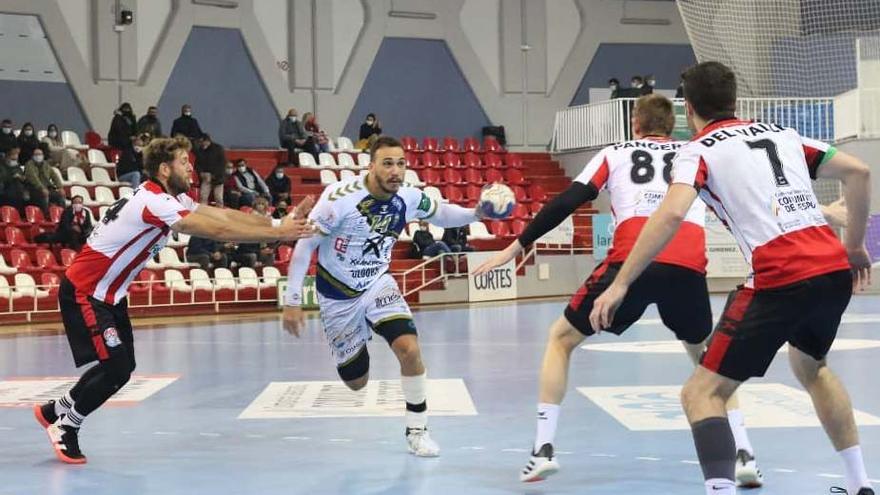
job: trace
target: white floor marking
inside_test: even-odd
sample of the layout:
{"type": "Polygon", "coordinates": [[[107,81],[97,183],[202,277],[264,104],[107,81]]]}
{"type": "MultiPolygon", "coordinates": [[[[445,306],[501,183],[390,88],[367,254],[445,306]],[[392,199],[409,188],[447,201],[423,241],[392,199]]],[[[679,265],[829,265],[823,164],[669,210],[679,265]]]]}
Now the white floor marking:
{"type": "Polygon", "coordinates": [[[500,451],[505,452],[525,453],[529,453],[531,452],[527,449],[515,448],[507,448],[500,451]]]}
{"type": "Polygon", "coordinates": [[[200,432],[199,435],[205,437],[220,437],[221,435],[220,433],[206,432],[200,432]]]}
{"type": "Polygon", "coordinates": [[[818,473],[817,476],[825,478],[832,478],[836,479],[843,478],[845,477],[843,475],[824,473],[818,473]]]}
{"type": "Polygon", "coordinates": [[[679,461],[684,464],[695,465],[699,465],[699,461],[689,460],[681,460],[683,461],[679,461]]]}
{"type": "Polygon", "coordinates": [[[798,472],[796,470],[781,468],[775,468],[777,469],[773,469],[772,471],[780,473],[794,473],[798,472]]]}
{"type": "Polygon", "coordinates": [[[352,442],[352,439],[344,438],[332,438],[327,441],[331,442],[342,443],[352,442]]]}
{"type": "Polygon", "coordinates": [[[286,436],[282,438],[285,440],[308,440],[312,439],[310,437],[298,436],[286,436]]]}
{"type": "Polygon", "coordinates": [[[649,461],[658,461],[663,460],[660,458],[652,457],[641,456],[634,458],[638,460],[649,461]]]}

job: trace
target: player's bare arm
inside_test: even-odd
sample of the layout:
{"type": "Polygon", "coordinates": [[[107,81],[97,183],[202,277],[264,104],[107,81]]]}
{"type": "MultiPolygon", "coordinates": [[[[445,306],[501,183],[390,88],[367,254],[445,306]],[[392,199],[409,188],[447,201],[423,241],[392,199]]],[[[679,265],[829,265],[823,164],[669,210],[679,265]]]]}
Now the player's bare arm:
{"type": "Polygon", "coordinates": [[[301,307],[302,299],[302,289],[303,281],[311,261],[312,255],[319,245],[323,237],[319,235],[314,237],[298,241],[291,258],[288,273],[288,282],[284,300],[282,319],[284,329],[298,338],[305,321],[303,311],[301,307]]]}
{"type": "Polygon", "coordinates": [[[847,212],[847,227],[843,242],[850,260],[854,275],[854,289],[861,290],[870,284],[871,270],[871,259],[865,247],[865,237],[870,201],[870,167],[859,159],[842,151],[837,151],[834,155],[819,167],[817,173],[817,177],[836,179],[841,181],[847,212]]]}
{"type": "MultiPolygon", "coordinates": [[[[198,212],[204,213],[219,221],[239,223],[252,226],[264,226],[272,224],[271,219],[261,215],[255,215],[238,210],[227,208],[219,208],[203,204],[199,204],[198,212]]],[[[294,209],[292,213],[294,218],[305,218],[314,205],[315,201],[313,196],[306,196],[294,209]]]]}
{"type": "Polygon", "coordinates": [[[697,190],[691,185],[674,183],[669,188],[663,201],[644,226],[632,251],[626,260],[614,281],[596,301],[589,318],[594,329],[607,329],[613,320],[614,313],[619,306],[631,285],[674,236],[691,206],[697,197],[697,190]]]}
{"type": "Polygon", "coordinates": [[[269,223],[256,225],[240,222],[219,220],[208,213],[203,213],[200,208],[173,224],[172,229],[173,231],[221,241],[244,242],[270,242],[279,240],[290,241],[309,237],[314,234],[314,227],[305,219],[284,218],[278,227],[274,227],[269,223]]]}

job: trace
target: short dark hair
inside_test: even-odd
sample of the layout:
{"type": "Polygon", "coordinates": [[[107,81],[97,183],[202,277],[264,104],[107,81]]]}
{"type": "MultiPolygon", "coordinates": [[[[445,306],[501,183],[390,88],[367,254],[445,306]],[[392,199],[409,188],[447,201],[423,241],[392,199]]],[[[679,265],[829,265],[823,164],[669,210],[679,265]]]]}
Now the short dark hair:
{"type": "Polygon", "coordinates": [[[635,75],[631,77],[631,80],[645,81],[644,80],[642,77],[643,76],[635,75]]]}
{"type": "Polygon", "coordinates": [[[700,63],[685,70],[682,74],[683,92],[685,100],[690,103],[697,115],[704,119],[715,120],[721,118],[731,117],[735,116],[737,92],[736,77],[733,71],[720,62],[710,61],[700,63]]]}
{"type": "Polygon", "coordinates": [[[610,78],[608,81],[608,85],[615,84],[619,85],[619,80],[616,78],[610,78]]]}
{"type": "Polygon", "coordinates": [[[78,195],[71,197],[71,202],[72,202],[78,199],[81,201],[85,201],[84,200],[83,196],[79,195],[78,195]]]}
{"type": "Polygon", "coordinates": [[[1,123],[0,121],[0,125],[10,124],[11,126],[12,122],[11,119],[5,118],[7,119],[3,119],[1,123]]]}
{"type": "Polygon", "coordinates": [[[391,136],[382,135],[377,138],[370,148],[370,155],[371,163],[375,158],[376,153],[379,149],[386,148],[392,148],[396,147],[403,148],[402,143],[397,139],[391,136]]]}
{"type": "Polygon", "coordinates": [[[653,134],[667,136],[671,135],[674,128],[675,120],[675,116],[672,101],[661,94],[657,93],[642,96],[636,101],[634,109],[634,115],[639,123],[642,135],[649,135],[653,134]]]}
{"type": "Polygon", "coordinates": [[[149,178],[155,178],[162,163],[170,164],[175,158],[178,151],[183,150],[188,153],[191,148],[190,141],[183,137],[175,137],[173,138],[158,138],[151,141],[145,150],[143,160],[145,170],[149,178]]]}
{"type": "Polygon", "coordinates": [[[236,167],[242,164],[248,165],[245,159],[243,158],[239,158],[234,161],[234,164],[236,167]]]}

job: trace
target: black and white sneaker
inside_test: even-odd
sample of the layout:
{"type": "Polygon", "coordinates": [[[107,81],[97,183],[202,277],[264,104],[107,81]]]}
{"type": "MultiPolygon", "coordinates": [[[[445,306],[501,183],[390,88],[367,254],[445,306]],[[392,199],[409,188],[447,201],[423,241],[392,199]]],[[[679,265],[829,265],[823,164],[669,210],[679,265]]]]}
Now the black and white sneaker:
{"type": "MultiPolygon", "coordinates": [[[[859,490],[855,495],[875,495],[875,491],[871,488],[865,487],[859,490]]],[[[830,492],[832,494],[840,494],[845,495],[849,493],[846,489],[840,487],[831,487],[830,492]]]]}
{"type": "Polygon", "coordinates": [[[763,486],[763,476],[760,470],[757,466],[756,461],[754,456],[744,449],[740,449],[737,453],[736,458],[736,470],[735,475],[737,486],[744,488],[757,488],[763,486]]]}
{"type": "Polygon", "coordinates": [[[536,452],[532,453],[530,460],[520,474],[520,481],[525,482],[535,482],[543,480],[559,471],[560,466],[554,455],[554,450],[552,444],[546,443],[536,452]]]}
{"type": "Polygon", "coordinates": [[[86,456],[82,453],[78,444],[78,438],[79,428],[61,424],[56,422],[50,425],[46,430],[55,453],[58,459],[67,464],[85,464],[87,461],[86,456]]]}
{"type": "Polygon", "coordinates": [[[55,400],[51,400],[43,405],[38,404],[33,406],[33,411],[35,418],[43,428],[47,428],[58,420],[58,417],[55,412],[55,400]]]}

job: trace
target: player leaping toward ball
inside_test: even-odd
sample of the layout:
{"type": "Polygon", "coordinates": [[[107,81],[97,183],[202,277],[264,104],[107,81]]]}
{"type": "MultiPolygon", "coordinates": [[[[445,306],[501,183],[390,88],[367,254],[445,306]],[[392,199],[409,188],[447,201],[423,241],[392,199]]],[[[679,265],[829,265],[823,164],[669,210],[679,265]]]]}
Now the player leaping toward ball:
{"type": "MultiPolygon", "coordinates": [[[[595,199],[603,188],[609,191],[616,226],[612,246],[607,257],[595,270],[571,300],[563,315],[550,328],[541,372],[536,437],[531,458],[519,477],[526,482],[542,480],[560,469],[553,446],[560,406],[565,394],[571,353],[586,337],[596,333],[588,318],[594,300],[608,285],[628,255],[645,222],[663,198],[670,179],[671,159],[684,143],[670,140],[674,122],[672,102],[658,93],[640,98],[635,105],[631,124],[635,140],[610,146],[600,151],[589,163],[568,189],[548,203],[528,226],[520,237],[495,257],[477,268],[476,273],[483,273],[512,259],[584,204],[595,199]]],[[[655,257],[644,275],[638,279],[609,331],[619,335],[640,318],[649,304],[656,303],[663,323],[682,341],[689,356],[696,363],[705,348],[704,342],[711,332],[712,320],[705,275],[706,264],[704,223],[706,206],[698,201],[687,213],[681,228],[668,248],[655,257]]],[[[762,476],[755,463],[753,451],[736,398],[732,397],[728,405],[728,416],[736,438],[737,452],[737,478],[742,486],[752,487],[762,486],[762,476]]]]}
{"type": "Polygon", "coordinates": [[[401,143],[396,138],[381,136],[371,148],[368,175],[344,180],[326,187],[310,215],[320,235],[297,243],[290,263],[283,315],[283,328],[298,337],[305,323],[301,307],[303,279],[309,267],[313,251],[318,250],[316,289],[324,332],[340,377],[351,390],[360,390],[368,384],[370,361],[367,345],[374,331],[386,340],[400,363],[401,386],[405,401],[405,435],[409,451],[416,456],[431,457],[439,455],[439,447],[427,431],[426,370],[422,360],[416,330],[409,307],[395,280],[389,273],[393,247],[409,221],[423,219],[441,227],[460,227],[479,220],[478,210],[437,202],[418,189],[402,184],[407,164],[401,143]]]}
{"type": "Polygon", "coordinates": [[[163,248],[172,232],[177,232],[224,241],[258,242],[263,241],[294,240],[312,235],[315,229],[304,220],[314,201],[310,196],[297,207],[297,212],[282,221],[194,203],[186,193],[191,185],[192,165],[188,162],[189,141],[183,138],[153,139],[144,153],[144,168],[149,178],[128,198],[122,198],[108,209],[61,280],[58,296],[62,320],[77,367],[98,360],[63,397],[34,407],[33,412],[37,420],[46,430],[57,457],[67,464],[85,464],[86,457],[79,448],[78,433],[84,419],[120,390],[129,380],[135,367],[133,332],[127,309],[127,295],[129,286],[151,258],[163,248]]]}
{"type": "Polygon", "coordinates": [[[845,388],[827,365],[826,358],[852,293],[870,281],[871,261],[864,244],[870,199],[870,169],[865,163],[824,143],[800,136],[796,130],[771,124],[736,119],[736,80],[734,72],[719,62],[703,62],[682,73],[688,121],[698,133],[674,158],[671,184],[664,199],[643,228],[627,259],[603,294],[595,300],[589,323],[595,328],[613,328],[654,257],[675,243],[676,233],[698,195],[715,210],[736,239],[752,270],[744,285],[733,291],[699,366],[682,389],[682,404],[689,420],[708,495],[734,495],[735,438],[724,415],[724,403],[747,378],[763,376],[781,345],[788,342],[791,369],[810,395],[818,417],[846,467],[847,494],[873,495],[863,460],[851,403],[845,388]],[[844,246],[827,225],[810,185],[817,178],[839,179],[848,210],[844,246]]]}

